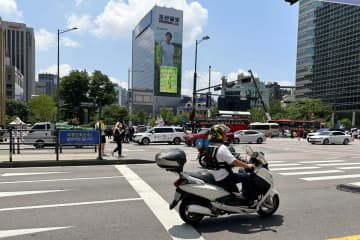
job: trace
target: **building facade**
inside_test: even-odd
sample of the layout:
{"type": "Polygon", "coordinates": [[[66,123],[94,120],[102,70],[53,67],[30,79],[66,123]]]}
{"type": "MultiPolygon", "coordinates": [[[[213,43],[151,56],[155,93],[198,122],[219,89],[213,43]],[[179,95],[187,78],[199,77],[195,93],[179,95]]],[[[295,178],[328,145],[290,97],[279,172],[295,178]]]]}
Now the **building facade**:
{"type": "Polygon", "coordinates": [[[5,46],[4,39],[5,41],[4,30],[4,26],[2,21],[0,17],[0,127],[4,127],[6,123],[5,122],[5,105],[6,93],[5,89],[6,85],[5,70],[5,46]]]}
{"type": "Polygon", "coordinates": [[[8,65],[6,66],[5,67],[6,89],[6,97],[12,99],[24,101],[24,78],[20,71],[14,66],[8,65]]]}
{"type": "Polygon", "coordinates": [[[38,82],[35,82],[35,95],[44,94],[51,96],[55,96],[56,90],[57,79],[57,75],[48,73],[39,73],[38,76],[38,82]],[[43,88],[45,87],[45,89],[42,89],[41,92],[37,92],[36,90],[43,88]],[[41,86],[41,88],[37,86],[37,85],[41,86]]]}
{"type": "Polygon", "coordinates": [[[333,118],[335,119],[336,115],[345,114],[352,119],[352,125],[360,126],[360,65],[360,7],[356,6],[312,0],[301,0],[299,6],[298,38],[297,49],[296,78],[296,90],[295,94],[297,99],[310,98],[320,98],[326,103],[332,105],[334,111],[333,118]]]}
{"type": "Polygon", "coordinates": [[[155,6],[150,12],[145,15],[132,32],[132,69],[128,71],[132,73],[130,105],[134,111],[143,110],[148,113],[154,115],[158,114],[162,107],[171,108],[176,112],[176,107],[180,101],[181,93],[181,82],[182,50],[183,12],[175,9],[155,6]]]}
{"type": "Polygon", "coordinates": [[[33,92],[34,83],[35,79],[35,40],[33,28],[28,28],[25,24],[12,22],[3,21],[4,34],[5,42],[5,56],[10,59],[9,65],[14,66],[18,69],[24,77],[24,100],[29,101],[33,92]]]}

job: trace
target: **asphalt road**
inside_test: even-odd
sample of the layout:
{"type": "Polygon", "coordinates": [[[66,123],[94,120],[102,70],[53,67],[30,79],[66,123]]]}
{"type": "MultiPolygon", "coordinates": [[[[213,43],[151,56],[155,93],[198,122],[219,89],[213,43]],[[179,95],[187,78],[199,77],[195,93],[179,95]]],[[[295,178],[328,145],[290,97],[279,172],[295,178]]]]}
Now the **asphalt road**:
{"type": "MultiPolygon", "coordinates": [[[[339,239],[346,236],[351,240],[360,239],[360,219],[358,213],[360,209],[360,193],[343,191],[338,189],[339,184],[347,184],[360,185],[360,140],[347,145],[312,145],[303,140],[278,138],[269,140],[264,144],[252,146],[264,152],[274,176],[275,182],[280,194],[280,207],[274,216],[267,218],[262,218],[255,214],[249,215],[234,215],[217,218],[205,218],[198,227],[194,228],[182,222],[176,210],[170,211],[167,207],[174,194],[173,182],[177,179],[176,175],[159,168],[154,163],[84,166],[0,168],[0,239],[80,239],[207,239],[247,239],[285,240],[294,239],[298,240],[339,239]]],[[[166,144],[140,146],[136,144],[124,144],[124,158],[153,159],[156,153],[170,146],[166,144]]],[[[179,144],[179,147],[187,152],[188,161],[185,167],[185,171],[195,171],[199,169],[195,160],[196,149],[179,144]]],[[[238,152],[243,152],[246,144],[234,145],[238,152]]],[[[111,151],[113,145],[108,144],[106,150],[111,151]]],[[[45,151],[52,152],[48,148],[35,151],[45,151]]]]}

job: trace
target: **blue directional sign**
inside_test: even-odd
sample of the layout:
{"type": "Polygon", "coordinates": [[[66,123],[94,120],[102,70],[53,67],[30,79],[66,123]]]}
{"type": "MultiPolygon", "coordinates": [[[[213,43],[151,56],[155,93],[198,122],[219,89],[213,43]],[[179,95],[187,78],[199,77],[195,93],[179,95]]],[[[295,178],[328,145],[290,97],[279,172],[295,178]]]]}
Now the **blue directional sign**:
{"type": "Polygon", "coordinates": [[[60,145],[95,145],[100,143],[100,136],[99,131],[93,130],[61,130],[59,133],[59,141],[60,145]]]}
{"type": "Polygon", "coordinates": [[[360,0],[319,0],[321,1],[328,2],[337,3],[344,4],[355,5],[359,5],[360,7],[360,0]]]}

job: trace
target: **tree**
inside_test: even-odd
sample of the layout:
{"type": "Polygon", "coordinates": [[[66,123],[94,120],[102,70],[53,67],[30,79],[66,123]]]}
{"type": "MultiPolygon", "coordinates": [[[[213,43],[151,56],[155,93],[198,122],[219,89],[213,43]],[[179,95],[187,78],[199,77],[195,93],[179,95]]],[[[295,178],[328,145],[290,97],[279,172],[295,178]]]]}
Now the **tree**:
{"type": "Polygon", "coordinates": [[[56,113],[56,105],[54,100],[53,97],[43,94],[39,95],[39,96],[32,98],[30,104],[32,113],[34,117],[34,120],[39,121],[50,121],[54,120],[56,113]]]}
{"type": "Polygon", "coordinates": [[[313,120],[313,119],[317,120],[328,121],[331,117],[332,107],[323,103],[322,100],[318,99],[307,99],[305,100],[300,102],[300,101],[293,103],[289,104],[287,108],[286,107],[287,118],[299,120],[313,120]]]}
{"type": "Polygon", "coordinates": [[[266,121],[265,114],[264,110],[262,108],[258,107],[256,108],[252,108],[250,109],[251,117],[251,121],[254,122],[264,122],[266,121]]]}
{"type": "Polygon", "coordinates": [[[142,111],[138,111],[135,115],[134,113],[132,120],[135,125],[142,125],[146,124],[148,119],[148,115],[145,111],[141,110],[142,111]]]}
{"type": "Polygon", "coordinates": [[[275,101],[271,101],[269,105],[270,105],[269,110],[270,114],[272,119],[279,119],[284,118],[285,113],[285,109],[281,106],[281,102],[278,100],[273,100],[275,101]]]}
{"type": "Polygon", "coordinates": [[[89,89],[89,96],[90,98],[95,100],[97,104],[101,104],[101,106],[112,104],[116,102],[116,94],[115,89],[113,84],[110,80],[107,75],[102,74],[101,71],[95,70],[90,78],[89,89]]]}
{"type": "Polygon", "coordinates": [[[119,121],[119,122],[124,123],[128,120],[128,111],[127,107],[116,105],[118,104],[112,104],[104,107],[103,114],[106,123],[114,124],[119,121]]]}
{"type": "Polygon", "coordinates": [[[25,102],[13,99],[6,99],[5,102],[5,107],[7,118],[7,122],[12,121],[9,119],[12,119],[17,116],[25,122],[28,122],[30,119],[30,109],[29,105],[25,102]]]}
{"type": "Polygon", "coordinates": [[[89,85],[90,77],[86,71],[82,71],[74,70],[76,71],[71,71],[69,75],[62,78],[60,83],[59,94],[61,100],[63,100],[65,105],[61,108],[63,115],[67,119],[83,119],[83,111],[81,107],[81,102],[92,102],[88,98],[87,94],[89,89],[89,85]]]}
{"type": "Polygon", "coordinates": [[[160,111],[160,115],[164,121],[165,123],[165,125],[171,125],[175,123],[176,121],[176,119],[173,112],[170,110],[166,108],[161,108],[160,111]]]}

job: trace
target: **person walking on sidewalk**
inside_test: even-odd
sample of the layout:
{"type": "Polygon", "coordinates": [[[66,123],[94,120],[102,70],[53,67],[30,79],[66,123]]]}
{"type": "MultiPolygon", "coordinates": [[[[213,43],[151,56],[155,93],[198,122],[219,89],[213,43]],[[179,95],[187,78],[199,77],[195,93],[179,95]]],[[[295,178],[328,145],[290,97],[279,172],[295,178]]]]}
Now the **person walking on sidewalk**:
{"type": "Polygon", "coordinates": [[[100,137],[101,135],[100,141],[101,141],[99,145],[98,146],[98,150],[101,151],[101,155],[104,156],[106,156],[105,151],[104,153],[106,141],[105,128],[104,119],[102,116],[95,125],[95,129],[99,131],[100,131],[100,137]]]}
{"type": "Polygon", "coordinates": [[[122,125],[121,123],[117,122],[113,130],[113,138],[116,144],[117,144],[116,148],[112,151],[112,156],[114,156],[114,154],[117,150],[118,154],[118,157],[122,157],[122,142],[125,130],[122,125]]]}

